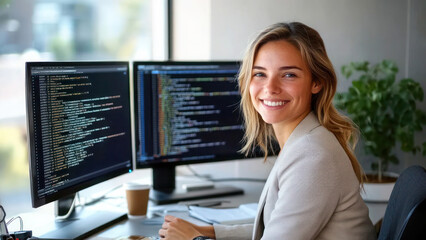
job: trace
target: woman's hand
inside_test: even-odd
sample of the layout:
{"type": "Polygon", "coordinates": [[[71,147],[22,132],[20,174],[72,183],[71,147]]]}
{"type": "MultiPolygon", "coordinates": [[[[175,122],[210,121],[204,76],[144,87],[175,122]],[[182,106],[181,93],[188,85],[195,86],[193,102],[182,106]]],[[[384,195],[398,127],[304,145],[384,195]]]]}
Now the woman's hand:
{"type": "Polygon", "coordinates": [[[167,215],[166,214],[165,219],[161,229],[159,230],[159,234],[162,239],[168,240],[191,240],[196,237],[199,236],[204,235],[198,230],[198,226],[182,219],[173,216],[167,215]]]}

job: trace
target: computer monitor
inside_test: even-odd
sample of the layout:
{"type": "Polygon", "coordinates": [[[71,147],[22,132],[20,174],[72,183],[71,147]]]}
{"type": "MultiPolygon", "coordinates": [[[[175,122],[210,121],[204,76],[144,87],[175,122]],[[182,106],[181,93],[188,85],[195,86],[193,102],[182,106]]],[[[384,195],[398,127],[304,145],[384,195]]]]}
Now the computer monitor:
{"type": "MultiPolygon", "coordinates": [[[[72,205],[75,193],[90,186],[132,171],[132,150],[131,103],[129,72],[129,62],[26,62],[26,89],[29,143],[30,155],[30,172],[31,194],[33,207],[38,207],[53,201],[60,207],[64,205],[72,205]]],[[[70,221],[56,224],[55,229],[41,237],[46,238],[74,239],[82,237],[105,225],[125,218],[125,212],[116,212],[98,211],[93,215],[79,218],[77,210],[70,221]]],[[[81,211],[87,215],[88,211],[81,211]]],[[[64,210],[57,208],[59,212],[64,210]]]]}
{"type": "Polygon", "coordinates": [[[176,188],[175,165],[213,162],[218,161],[233,160],[245,158],[239,151],[242,147],[243,131],[243,119],[239,108],[240,100],[237,78],[240,66],[239,62],[233,61],[209,62],[178,62],[166,61],[164,62],[133,62],[135,115],[136,145],[136,168],[153,168],[153,188],[150,198],[158,204],[243,193],[242,189],[226,186],[198,191],[187,191],[176,188]]]}

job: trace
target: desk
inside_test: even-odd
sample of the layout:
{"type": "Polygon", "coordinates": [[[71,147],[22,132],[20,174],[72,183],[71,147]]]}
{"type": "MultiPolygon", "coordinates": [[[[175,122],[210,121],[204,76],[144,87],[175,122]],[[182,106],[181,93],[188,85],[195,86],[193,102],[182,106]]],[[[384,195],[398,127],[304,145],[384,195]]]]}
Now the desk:
{"type": "MultiPolygon", "coordinates": [[[[152,236],[156,236],[160,228],[163,221],[163,217],[155,216],[150,211],[148,214],[148,220],[132,219],[124,220],[102,231],[95,234],[87,239],[96,240],[110,240],[132,235],[152,236]]],[[[234,181],[232,182],[226,182],[226,185],[231,185],[239,187],[243,189],[245,193],[244,195],[229,196],[225,197],[213,198],[204,201],[219,200],[227,201],[219,207],[235,207],[245,203],[258,202],[259,197],[265,183],[259,182],[254,182],[234,181]]],[[[387,203],[367,203],[370,213],[370,218],[374,225],[382,216],[383,218],[387,203]]],[[[170,214],[192,222],[199,225],[207,225],[207,224],[191,217],[190,218],[187,212],[173,212],[168,214],[170,214]]],[[[122,194],[123,198],[112,200],[112,206],[120,208],[124,213],[126,210],[126,205],[124,199],[124,190],[117,190],[118,194],[122,194]]],[[[151,201],[149,204],[149,209],[156,207],[151,201]]],[[[32,229],[34,228],[27,228],[31,225],[26,224],[26,229],[32,229]]],[[[37,231],[34,229],[33,231],[36,237],[37,231]]],[[[24,222],[28,222],[27,221],[24,217],[24,222]]],[[[174,205],[166,205],[170,207],[174,205]]]]}
{"type": "MultiPolygon", "coordinates": [[[[104,240],[115,239],[120,237],[132,235],[153,236],[157,235],[163,221],[163,217],[155,216],[150,212],[148,214],[149,220],[143,221],[144,220],[131,219],[125,220],[97,234],[89,239],[94,240],[104,240]]],[[[218,200],[224,201],[220,207],[226,208],[229,207],[236,207],[242,204],[247,203],[258,202],[259,197],[264,185],[262,182],[250,182],[236,181],[234,182],[227,182],[226,185],[232,185],[243,189],[245,193],[242,195],[229,196],[216,198],[211,198],[207,200],[200,200],[195,202],[218,200]]],[[[187,212],[172,212],[168,214],[193,222],[198,225],[209,225],[205,223],[189,216],[187,212]]],[[[148,209],[152,209],[155,205],[150,201],[148,209]]],[[[219,185],[224,183],[218,183],[219,185]]]]}
{"type": "MultiPolygon", "coordinates": [[[[123,221],[110,228],[103,231],[90,238],[92,240],[107,240],[130,235],[155,236],[160,228],[163,221],[163,217],[156,217],[148,216],[154,221],[149,225],[143,225],[141,220],[135,220],[131,219],[123,221]]],[[[237,181],[235,182],[228,182],[225,184],[233,185],[242,188],[246,194],[242,195],[232,196],[208,199],[212,200],[216,199],[220,200],[225,200],[229,202],[223,203],[221,207],[236,207],[241,204],[254,202],[258,202],[259,197],[265,183],[257,182],[242,182],[237,181]]],[[[374,225],[383,216],[387,205],[386,203],[375,203],[367,202],[366,204],[369,209],[369,215],[374,225]]],[[[192,222],[199,225],[208,225],[203,222],[188,216],[187,213],[178,212],[170,213],[170,214],[192,222]]],[[[154,204],[150,203],[150,207],[152,208],[154,204]]]]}

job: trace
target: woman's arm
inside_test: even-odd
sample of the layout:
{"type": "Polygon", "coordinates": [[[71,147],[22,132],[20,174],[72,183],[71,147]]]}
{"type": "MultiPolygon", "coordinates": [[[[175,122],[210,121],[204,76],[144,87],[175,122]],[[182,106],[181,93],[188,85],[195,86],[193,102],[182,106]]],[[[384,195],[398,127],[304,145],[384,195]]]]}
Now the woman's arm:
{"type": "Polygon", "coordinates": [[[212,226],[195,226],[199,229],[197,230],[203,235],[201,236],[206,236],[210,238],[214,239],[216,238],[215,233],[214,227],[212,226]]]}
{"type": "Polygon", "coordinates": [[[200,226],[196,225],[184,220],[173,216],[167,215],[161,229],[159,230],[159,234],[161,238],[173,240],[185,240],[192,239],[198,236],[206,236],[213,239],[215,238],[215,234],[213,226],[200,226]]]}

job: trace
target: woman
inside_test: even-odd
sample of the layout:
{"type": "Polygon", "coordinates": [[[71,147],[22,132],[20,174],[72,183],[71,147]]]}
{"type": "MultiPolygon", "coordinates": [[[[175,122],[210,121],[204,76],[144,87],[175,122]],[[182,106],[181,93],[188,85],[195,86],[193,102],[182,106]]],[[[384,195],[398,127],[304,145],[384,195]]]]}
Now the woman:
{"type": "Polygon", "coordinates": [[[264,151],[266,157],[273,141],[277,141],[282,149],[270,173],[260,198],[258,214],[253,225],[242,225],[230,226],[218,225],[201,227],[172,216],[166,216],[165,221],[159,233],[163,239],[192,239],[198,236],[204,236],[214,239],[364,239],[375,239],[373,227],[368,215],[368,209],[359,195],[360,185],[363,181],[363,172],[350,146],[355,145],[356,131],[351,121],[338,113],[332,104],[337,84],[337,79],[321,38],[315,30],[301,23],[279,23],[271,26],[261,33],[250,46],[243,61],[239,77],[239,84],[242,97],[241,105],[245,119],[246,130],[244,152],[248,153],[259,145],[264,151]]]}

